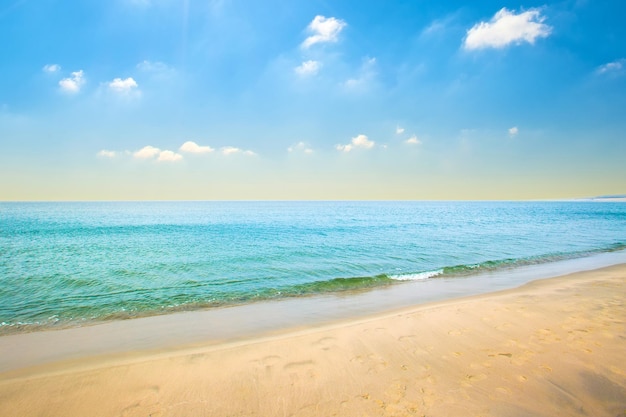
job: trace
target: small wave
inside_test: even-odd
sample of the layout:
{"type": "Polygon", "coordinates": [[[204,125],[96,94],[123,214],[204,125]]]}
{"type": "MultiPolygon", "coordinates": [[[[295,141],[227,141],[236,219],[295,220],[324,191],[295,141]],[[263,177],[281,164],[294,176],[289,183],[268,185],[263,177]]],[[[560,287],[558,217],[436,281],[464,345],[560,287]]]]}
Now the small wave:
{"type": "Polygon", "coordinates": [[[389,276],[390,279],[400,281],[416,281],[423,280],[441,275],[444,273],[444,269],[438,269],[436,270],[428,271],[416,273],[411,273],[392,275],[389,276]]]}
{"type": "Polygon", "coordinates": [[[283,288],[281,292],[284,295],[299,295],[319,293],[336,292],[370,288],[392,283],[392,279],[388,276],[384,274],[374,276],[339,278],[334,279],[301,284],[283,288]]]}
{"type": "MultiPolygon", "coordinates": [[[[458,265],[432,265],[426,270],[396,274],[381,274],[369,276],[342,277],[297,284],[257,288],[254,292],[237,290],[226,292],[207,291],[205,298],[200,294],[183,292],[186,287],[171,286],[162,288],[178,290],[166,297],[146,297],[154,290],[140,289],[111,292],[107,294],[84,294],[80,297],[66,296],[66,301],[70,301],[72,306],[60,311],[57,306],[37,309],[31,305],[14,303],[13,307],[20,311],[36,311],[30,316],[23,314],[11,317],[0,309],[0,335],[50,328],[70,327],[90,322],[116,320],[182,311],[193,310],[248,303],[259,301],[333,293],[356,292],[393,285],[437,279],[461,278],[487,272],[491,273],[508,269],[582,257],[600,253],[618,251],[626,249],[626,243],[620,242],[602,248],[574,252],[556,253],[520,258],[505,258],[458,265]],[[132,293],[139,294],[131,304],[123,295],[132,293]]],[[[198,287],[196,281],[186,281],[187,286],[198,287]]],[[[242,280],[232,280],[230,283],[242,280]]]]}

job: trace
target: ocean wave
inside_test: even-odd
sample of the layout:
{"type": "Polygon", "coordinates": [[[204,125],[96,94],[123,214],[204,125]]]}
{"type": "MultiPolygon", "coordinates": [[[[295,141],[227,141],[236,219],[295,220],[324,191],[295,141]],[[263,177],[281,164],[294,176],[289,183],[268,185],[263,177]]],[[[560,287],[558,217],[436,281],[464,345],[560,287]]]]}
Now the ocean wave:
{"type": "MultiPolygon", "coordinates": [[[[626,243],[619,242],[602,248],[583,251],[554,253],[522,258],[503,258],[468,264],[437,266],[428,269],[392,274],[380,274],[369,276],[339,277],[324,280],[270,287],[258,288],[254,291],[238,290],[226,292],[218,292],[215,288],[204,296],[194,293],[184,293],[185,288],[175,286],[167,288],[180,289],[180,293],[159,298],[153,294],[153,290],[146,289],[99,294],[100,303],[96,305],[85,300],[95,296],[83,294],[79,300],[66,296],[65,300],[72,301],[63,312],[48,308],[19,307],[23,314],[18,318],[7,317],[6,311],[0,315],[0,334],[79,325],[87,322],[106,321],[192,310],[204,309],[263,301],[297,297],[365,291],[392,285],[402,285],[407,282],[416,282],[430,280],[464,278],[483,273],[497,273],[498,271],[589,256],[596,254],[626,250],[626,243]],[[136,294],[143,293],[139,300],[131,301],[113,297],[122,294],[136,294]],[[24,314],[28,311],[33,314],[24,314]],[[103,303],[105,297],[107,302],[103,303]]],[[[195,282],[189,282],[193,287],[197,286],[195,282]]]]}
{"type": "Polygon", "coordinates": [[[390,275],[389,278],[398,281],[418,281],[427,279],[441,275],[444,273],[444,268],[440,269],[415,273],[408,273],[404,274],[390,275]]]}

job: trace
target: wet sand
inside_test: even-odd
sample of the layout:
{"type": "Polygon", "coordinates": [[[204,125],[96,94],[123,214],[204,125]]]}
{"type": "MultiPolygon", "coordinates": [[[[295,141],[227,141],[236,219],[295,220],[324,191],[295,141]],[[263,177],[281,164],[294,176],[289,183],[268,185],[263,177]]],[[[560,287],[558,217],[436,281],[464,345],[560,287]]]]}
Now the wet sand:
{"type": "MultiPolygon", "coordinates": [[[[501,292],[422,305],[388,313],[222,342],[215,340],[176,346],[175,342],[157,349],[145,349],[143,345],[123,352],[107,347],[99,354],[49,359],[43,363],[22,363],[0,373],[0,416],[246,416],[253,415],[340,416],[453,415],[479,416],[574,415],[613,416],[626,415],[626,264],[606,268],[538,281],[501,292]]],[[[26,336],[40,347],[56,332],[41,332],[26,336]]],[[[101,330],[101,326],[72,330],[83,334],[101,330]]]]}

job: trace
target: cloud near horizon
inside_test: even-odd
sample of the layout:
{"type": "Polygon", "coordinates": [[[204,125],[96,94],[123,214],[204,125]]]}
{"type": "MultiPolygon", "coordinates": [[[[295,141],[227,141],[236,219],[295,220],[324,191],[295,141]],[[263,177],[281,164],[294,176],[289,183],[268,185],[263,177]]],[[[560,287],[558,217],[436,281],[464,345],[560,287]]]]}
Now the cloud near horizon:
{"type": "Polygon", "coordinates": [[[518,127],[515,126],[508,129],[508,134],[509,132],[510,137],[515,137],[519,132],[519,131],[518,127]]]}
{"type": "Polygon", "coordinates": [[[532,9],[516,14],[514,10],[510,11],[505,8],[501,8],[489,22],[482,21],[476,24],[467,31],[467,35],[464,41],[464,49],[469,50],[492,48],[503,48],[509,45],[514,44],[518,45],[526,42],[532,44],[539,38],[544,38],[550,35],[552,31],[552,27],[544,24],[545,17],[540,14],[540,10],[536,9],[532,9]]]}
{"type": "Polygon", "coordinates": [[[256,153],[252,151],[248,150],[244,150],[236,147],[230,146],[227,146],[220,148],[221,153],[226,156],[237,154],[242,154],[251,156],[256,155],[256,153]]]}
{"type": "Polygon", "coordinates": [[[152,146],[148,145],[137,151],[132,154],[135,159],[155,159],[160,162],[174,162],[182,160],[183,156],[179,154],[169,150],[162,150],[152,146]]]}
{"type": "Polygon", "coordinates": [[[347,144],[338,144],[335,148],[339,151],[345,152],[349,152],[352,150],[357,148],[370,149],[376,145],[374,141],[369,140],[367,136],[363,134],[360,134],[353,138],[352,137],[351,143],[347,144]]]}
{"type": "Polygon", "coordinates": [[[300,46],[304,49],[308,49],[313,45],[319,43],[333,43],[338,41],[338,35],[343,29],[347,25],[345,21],[333,17],[327,18],[318,14],[307,27],[307,30],[313,34],[306,38],[300,46]]]}
{"type": "Polygon", "coordinates": [[[115,158],[117,155],[118,154],[114,151],[107,150],[103,149],[104,150],[100,150],[97,154],[97,156],[101,157],[110,158],[115,158]]]}
{"type": "MultiPolygon", "coordinates": [[[[174,151],[161,149],[150,145],[147,145],[142,148],[134,152],[128,151],[113,151],[105,149],[100,150],[96,155],[101,158],[106,158],[111,159],[126,155],[138,160],[155,160],[158,162],[175,162],[183,160],[183,155],[174,151]]],[[[216,150],[209,146],[201,146],[192,141],[187,141],[180,146],[179,151],[191,154],[207,154],[212,153],[216,150]]],[[[225,156],[239,154],[251,156],[256,156],[255,152],[231,146],[225,146],[220,148],[219,153],[225,156]]],[[[303,149],[308,153],[309,149],[303,149]]]]}
{"type": "Polygon", "coordinates": [[[422,141],[415,135],[413,135],[404,142],[410,145],[421,145],[422,143],[422,141]]]}
{"type": "Polygon", "coordinates": [[[209,146],[201,146],[196,143],[197,142],[190,141],[186,141],[188,142],[183,143],[179,149],[180,151],[190,153],[199,154],[210,153],[214,151],[214,149],[209,146]]]}
{"type": "Polygon", "coordinates": [[[308,144],[302,141],[296,144],[291,146],[287,148],[288,153],[302,152],[306,154],[311,154],[314,152],[312,148],[310,148],[308,144]]]}
{"type": "Polygon", "coordinates": [[[183,159],[183,156],[179,154],[169,150],[160,151],[157,161],[161,162],[165,161],[166,162],[173,162],[178,161],[183,159]]]}

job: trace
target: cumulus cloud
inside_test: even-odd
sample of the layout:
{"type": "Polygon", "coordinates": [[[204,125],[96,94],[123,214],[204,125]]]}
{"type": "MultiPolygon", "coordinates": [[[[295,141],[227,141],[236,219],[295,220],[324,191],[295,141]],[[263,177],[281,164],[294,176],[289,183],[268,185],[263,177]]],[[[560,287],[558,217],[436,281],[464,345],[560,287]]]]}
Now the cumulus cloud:
{"type": "Polygon", "coordinates": [[[134,158],[139,159],[147,160],[148,159],[155,159],[159,162],[174,162],[182,160],[183,156],[177,153],[170,150],[162,150],[152,146],[148,145],[133,153],[132,154],[134,158]]]}
{"type": "Polygon", "coordinates": [[[206,153],[210,153],[214,151],[214,149],[209,146],[201,146],[196,143],[192,141],[188,141],[182,144],[179,150],[183,152],[199,154],[206,153]]]}
{"type": "Polygon", "coordinates": [[[120,93],[128,93],[136,89],[137,89],[138,85],[132,77],[125,78],[127,79],[116,78],[112,81],[108,83],[108,87],[113,91],[120,93]]]}
{"type": "Polygon", "coordinates": [[[133,156],[138,159],[148,159],[156,157],[161,151],[160,149],[149,145],[133,153],[133,156]]]}
{"type": "Polygon", "coordinates": [[[347,25],[345,21],[333,17],[327,18],[318,14],[307,27],[308,32],[312,34],[301,44],[302,48],[306,49],[317,43],[337,42],[339,34],[346,25],[347,25]]]}
{"type": "Polygon", "coordinates": [[[502,48],[512,44],[521,44],[525,42],[533,44],[537,38],[544,38],[550,35],[552,31],[552,27],[544,24],[545,17],[540,14],[540,10],[536,9],[532,9],[516,14],[515,11],[510,11],[505,8],[501,8],[489,22],[479,22],[467,31],[467,35],[464,42],[464,48],[468,50],[488,48],[502,48]]]}
{"type": "Polygon", "coordinates": [[[516,127],[510,127],[512,128],[508,129],[508,132],[511,137],[515,137],[519,132],[519,131],[518,127],[514,126],[516,127]]]}
{"type": "Polygon", "coordinates": [[[422,143],[422,142],[416,135],[412,135],[410,138],[405,141],[407,144],[412,145],[421,145],[422,143]]]}
{"type": "Polygon", "coordinates": [[[357,148],[370,149],[375,145],[374,141],[369,140],[367,136],[362,134],[360,134],[353,138],[352,137],[351,143],[347,144],[340,144],[336,145],[336,150],[344,152],[349,152],[352,150],[357,148]]]}
{"type": "Polygon", "coordinates": [[[175,162],[183,159],[183,156],[179,154],[169,150],[166,150],[159,152],[158,156],[157,161],[162,162],[175,162]]]}
{"type": "Polygon", "coordinates": [[[83,70],[79,70],[71,73],[71,77],[65,78],[59,81],[59,85],[63,91],[70,93],[75,93],[79,92],[83,84],[85,83],[83,70]]]}
{"type": "Polygon", "coordinates": [[[220,149],[221,153],[226,156],[236,154],[255,155],[255,153],[249,150],[243,150],[239,148],[231,146],[225,146],[220,149]]]}
{"type": "Polygon", "coordinates": [[[105,158],[115,158],[117,155],[116,151],[104,150],[105,149],[101,150],[97,153],[97,156],[105,158]]]}
{"type": "Polygon", "coordinates": [[[396,134],[400,135],[400,134],[404,133],[405,129],[399,126],[397,126],[396,129],[396,134]]]}
{"type": "Polygon", "coordinates": [[[607,63],[597,68],[596,73],[599,74],[606,74],[613,73],[611,74],[621,73],[625,69],[626,65],[626,59],[620,59],[615,61],[607,63]]]}
{"type": "Polygon", "coordinates": [[[61,66],[57,64],[46,64],[42,69],[44,72],[53,73],[57,72],[61,70],[61,66]]]}
{"type": "Polygon", "coordinates": [[[306,154],[312,154],[314,151],[306,143],[301,141],[296,144],[291,146],[287,149],[289,153],[302,152],[306,154]]]}
{"type": "Polygon", "coordinates": [[[314,75],[318,73],[322,65],[319,61],[311,60],[305,61],[300,65],[294,68],[294,70],[297,74],[301,76],[305,76],[314,75]]]}

